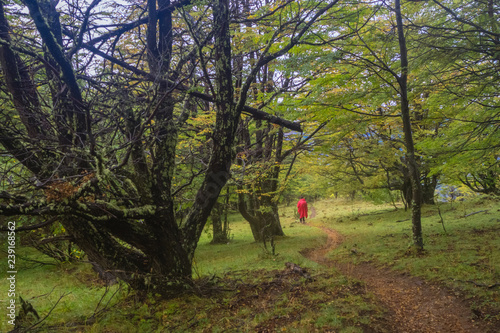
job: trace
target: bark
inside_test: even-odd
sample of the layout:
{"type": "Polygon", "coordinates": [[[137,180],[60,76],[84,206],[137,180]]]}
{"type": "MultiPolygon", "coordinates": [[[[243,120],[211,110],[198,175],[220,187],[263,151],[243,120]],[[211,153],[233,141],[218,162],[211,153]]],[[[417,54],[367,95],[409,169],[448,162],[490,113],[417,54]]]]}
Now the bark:
{"type": "MultiPolygon", "coordinates": [[[[188,256],[188,252],[179,241],[182,237],[182,232],[176,222],[174,206],[174,199],[171,191],[172,187],[172,181],[175,171],[176,147],[178,139],[177,120],[174,116],[175,101],[170,88],[162,81],[157,86],[157,97],[155,101],[155,110],[153,114],[156,126],[155,131],[152,158],[150,190],[153,205],[159,208],[153,217],[144,220],[147,229],[153,237],[144,250],[150,261],[150,268],[153,273],[154,285],[161,289],[169,289],[173,285],[181,289],[189,285],[191,280],[191,261],[188,256]],[[169,279],[171,286],[167,287],[164,282],[165,278],[169,279]]],[[[169,78],[172,46],[173,42],[172,27],[172,16],[170,10],[157,12],[156,1],[148,0],[149,20],[147,36],[148,62],[151,71],[160,78],[165,79],[169,78]]],[[[170,1],[159,1],[158,3],[162,8],[169,5],[170,1]]]]}
{"type": "MultiPolygon", "coordinates": [[[[239,192],[238,197],[238,209],[240,213],[247,222],[249,222],[253,237],[256,242],[262,242],[264,238],[263,232],[266,225],[264,220],[257,217],[255,211],[250,203],[245,202],[245,196],[239,192]]],[[[244,191],[240,186],[239,191],[244,191]]]]}
{"type": "Polygon", "coordinates": [[[262,128],[261,124],[257,122],[257,130],[255,133],[255,148],[251,149],[252,143],[247,125],[241,121],[239,130],[240,142],[239,153],[241,157],[237,159],[237,163],[241,166],[245,163],[251,165],[262,165],[262,168],[266,168],[260,178],[256,180],[254,184],[243,185],[239,185],[238,204],[238,208],[243,217],[250,225],[252,232],[255,241],[259,242],[264,241],[267,237],[284,235],[279,218],[278,207],[278,203],[279,196],[278,189],[279,181],[278,181],[283,154],[282,155],[283,132],[279,130],[278,135],[270,133],[271,127],[262,128]],[[250,156],[243,157],[245,154],[250,156]]]}
{"type": "Polygon", "coordinates": [[[438,183],[438,178],[435,174],[434,176],[424,178],[422,186],[422,202],[423,204],[427,204],[434,205],[435,203],[434,197],[434,193],[438,183]]]}
{"type": "MultiPolygon", "coordinates": [[[[23,124],[30,139],[35,140],[40,139],[44,132],[40,124],[46,123],[40,120],[41,111],[40,108],[40,103],[37,97],[35,87],[30,79],[28,72],[28,67],[24,64],[19,56],[12,49],[9,45],[0,45],[0,64],[2,68],[7,88],[12,97],[14,106],[23,124]]],[[[39,159],[41,158],[32,150],[28,149],[9,126],[5,126],[3,120],[0,124],[0,142],[18,161],[24,161],[26,167],[32,172],[40,175],[43,169],[39,159]]],[[[9,34],[9,25],[5,15],[3,2],[0,2],[0,38],[8,42],[12,41],[9,34]]]]}
{"type": "MultiPolygon", "coordinates": [[[[72,108],[66,108],[67,121],[75,124],[74,130],[77,137],[74,142],[79,146],[85,141],[88,134],[88,125],[91,119],[87,119],[88,114],[84,105],[80,88],[79,88],[73,68],[69,60],[64,55],[61,42],[58,38],[59,33],[50,28],[40,9],[38,2],[35,0],[26,0],[30,13],[39,32],[51,55],[60,67],[64,80],[68,87],[71,97],[71,104],[72,108]]],[[[50,21],[56,20],[54,17],[50,17],[50,21]]]]}
{"type": "Polygon", "coordinates": [[[262,196],[258,201],[256,200],[252,203],[247,201],[255,199],[254,195],[245,196],[240,193],[238,200],[238,208],[240,213],[243,217],[250,225],[253,237],[256,242],[261,242],[269,237],[276,236],[284,236],[279,217],[277,204],[272,200],[275,199],[267,195],[264,199],[262,196]]]}
{"type": "MultiPolygon", "coordinates": [[[[422,192],[421,199],[421,204],[435,204],[434,199],[434,193],[438,183],[438,176],[434,175],[430,177],[425,176],[419,176],[419,181],[421,188],[422,192]]],[[[407,166],[407,162],[404,161],[405,165],[403,165],[400,169],[402,173],[402,183],[400,189],[405,203],[410,205],[413,199],[413,189],[412,182],[409,170],[407,166]]],[[[421,173],[426,174],[425,170],[419,168],[421,173]]]]}
{"type": "Polygon", "coordinates": [[[99,231],[92,222],[84,219],[64,218],[61,222],[69,234],[72,235],[73,240],[78,247],[84,251],[89,261],[95,266],[131,284],[132,287],[140,289],[145,288],[142,276],[134,278],[132,274],[146,271],[147,265],[145,256],[139,252],[124,247],[120,244],[108,233],[99,231]]]}

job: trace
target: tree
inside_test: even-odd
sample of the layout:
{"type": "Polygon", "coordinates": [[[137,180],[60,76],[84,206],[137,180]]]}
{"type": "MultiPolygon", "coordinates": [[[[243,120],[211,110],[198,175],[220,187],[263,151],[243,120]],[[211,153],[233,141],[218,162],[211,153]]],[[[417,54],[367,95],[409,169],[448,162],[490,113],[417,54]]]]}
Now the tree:
{"type": "MultiPolygon", "coordinates": [[[[153,289],[164,296],[191,284],[191,263],[199,237],[221,190],[227,182],[234,155],[233,145],[241,112],[300,131],[300,126],[246,105],[248,92],[260,68],[285,54],[297,44],[316,20],[335,5],[336,1],[320,4],[305,2],[301,8],[294,8],[295,20],[278,28],[264,44],[259,57],[245,74],[241,88],[236,94],[233,88],[229,1],[219,0],[207,7],[202,3],[186,1],[150,0],[144,5],[113,3],[113,11],[95,0],[80,11],[69,4],[56,5],[46,1],[26,0],[30,18],[21,29],[13,14],[23,9],[12,3],[0,2],[0,23],[2,78],[3,98],[10,100],[3,110],[0,140],[3,155],[8,155],[24,168],[15,175],[8,169],[5,177],[14,176],[14,186],[4,186],[0,195],[0,214],[58,216],[68,235],[86,254],[94,266],[124,280],[137,289],[153,289]],[[205,108],[208,101],[216,114],[208,148],[210,158],[203,170],[192,177],[201,177],[188,214],[180,225],[176,218],[176,188],[184,186],[174,183],[180,133],[193,111],[193,105],[202,104],[205,108]],[[121,13],[114,21],[109,17],[110,12],[121,13]],[[279,49],[273,48],[277,41],[281,43],[279,49]]],[[[257,11],[256,15],[284,15],[294,4],[286,3],[276,9],[266,5],[257,11]]]]}
{"type": "Polygon", "coordinates": [[[341,157],[343,163],[337,160],[338,170],[349,175],[348,180],[358,183],[360,188],[393,187],[395,181],[400,182],[397,186],[411,203],[414,229],[414,244],[421,249],[423,245],[420,221],[420,208],[423,202],[422,179],[426,179],[428,172],[422,175],[419,169],[424,160],[417,154],[414,141],[414,132],[419,109],[415,106],[419,90],[414,79],[408,79],[409,67],[407,39],[405,35],[409,30],[404,23],[399,1],[392,6],[387,3],[363,3],[354,13],[358,15],[350,19],[346,27],[353,38],[334,43],[316,42],[322,47],[312,56],[311,64],[306,68],[326,71],[328,75],[318,75],[316,80],[310,82],[310,94],[304,98],[305,105],[317,107],[316,116],[323,118],[333,118],[329,125],[329,131],[336,141],[325,154],[341,157]]]}
{"type": "Polygon", "coordinates": [[[440,120],[439,133],[430,140],[422,140],[421,148],[434,156],[437,162],[431,169],[435,173],[446,174],[449,181],[461,182],[479,192],[495,192],[494,188],[498,186],[498,106],[498,49],[500,37],[498,23],[500,9],[496,1],[485,0],[472,2],[431,1],[426,4],[426,10],[422,13],[433,13],[432,20],[428,18],[412,21],[412,28],[425,38],[416,39],[419,48],[425,48],[429,59],[422,74],[427,77],[427,85],[433,92],[425,103],[430,118],[440,120]]]}
{"type": "Polygon", "coordinates": [[[229,186],[227,189],[224,200],[224,203],[217,202],[212,210],[211,215],[213,235],[212,239],[211,244],[224,244],[228,243],[230,239],[229,236],[230,231],[229,226],[228,218],[229,204],[230,197],[229,186]],[[221,220],[224,214],[224,221],[221,220]]]}
{"type": "Polygon", "coordinates": [[[421,222],[421,205],[422,191],[418,167],[415,156],[415,151],[410,114],[407,82],[408,80],[408,61],[407,48],[401,10],[400,1],[395,0],[395,6],[394,10],[396,15],[397,29],[400,53],[401,71],[399,75],[394,73],[396,79],[399,86],[400,103],[406,152],[405,156],[409,173],[409,177],[411,181],[412,193],[412,200],[411,204],[412,214],[412,220],[413,242],[417,249],[423,250],[423,240],[421,222]]]}
{"type": "Polygon", "coordinates": [[[255,140],[251,140],[248,124],[241,122],[240,127],[240,142],[237,163],[239,168],[234,170],[239,172],[238,183],[238,208],[243,217],[249,222],[252,232],[255,241],[264,241],[267,237],[284,235],[280,222],[278,211],[278,179],[281,167],[281,158],[283,143],[283,131],[273,129],[270,125],[263,129],[259,123],[255,132],[255,140]]]}
{"type": "MultiPolygon", "coordinates": [[[[252,139],[248,126],[240,125],[240,145],[238,146],[237,165],[235,172],[237,176],[238,192],[238,208],[243,217],[248,221],[251,227],[253,236],[255,241],[264,241],[269,237],[284,235],[280,221],[278,204],[288,177],[292,169],[295,160],[300,153],[309,148],[308,145],[319,131],[325,126],[324,122],[306,136],[299,136],[296,142],[285,143],[283,129],[270,125],[264,128],[258,124],[254,132],[255,139],[252,139]],[[282,176],[282,170],[287,170],[286,175],[282,176]]],[[[293,141],[290,135],[287,140],[293,141]]]]}

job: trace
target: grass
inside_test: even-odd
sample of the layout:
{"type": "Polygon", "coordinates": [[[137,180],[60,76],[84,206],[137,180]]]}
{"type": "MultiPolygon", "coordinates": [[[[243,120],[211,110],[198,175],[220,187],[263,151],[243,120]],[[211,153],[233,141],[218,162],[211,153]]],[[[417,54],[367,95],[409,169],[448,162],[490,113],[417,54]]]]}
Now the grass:
{"type": "Polygon", "coordinates": [[[240,220],[230,225],[232,238],[229,244],[215,245],[210,244],[211,238],[209,234],[205,233],[200,240],[196,253],[194,269],[197,275],[201,276],[213,274],[222,274],[230,271],[264,269],[282,269],[285,262],[291,262],[308,267],[319,267],[316,263],[309,261],[299,254],[300,249],[318,247],[326,241],[326,236],[322,231],[296,222],[293,214],[289,213],[289,208],[281,216],[281,223],[286,236],[275,238],[277,256],[271,256],[269,244],[267,252],[262,243],[255,243],[248,224],[240,220]]]}
{"type": "MultiPolygon", "coordinates": [[[[41,319],[55,307],[48,322],[52,325],[60,326],[67,322],[86,321],[94,312],[99,310],[99,302],[106,304],[110,299],[112,294],[119,288],[118,284],[108,289],[104,288],[88,265],[76,264],[60,264],[30,248],[24,247],[17,255],[16,267],[18,272],[16,278],[16,294],[33,304],[41,319]],[[43,265],[38,262],[50,263],[43,265]],[[39,262],[30,261],[35,259],[39,262]]],[[[6,332],[11,329],[2,313],[2,320],[0,324],[0,332],[6,332]]],[[[5,264],[7,259],[1,258],[0,271],[7,271],[5,264]]],[[[2,310],[7,301],[6,291],[1,298],[2,310]]],[[[1,290],[8,290],[5,278],[0,283],[1,290]]],[[[32,323],[37,322],[35,318],[28,318],[32,323]]],[[[16,304],[19,310],[19,298],[16,304]]],[[[114,304],[113,299],[110,304],[114,304]]]]}
{"type": "MultiPolygon", "coordinates": [[[[499,321],[500,299],[499,287],[500,279],[500,220],[497,216],[500,209],[500,201],[489,198],[477,198],[471,201],[441,204],[437,206],[424,206],[422,214],[422,226],[426,252],[422,255],[417,255],[408,250],[412,242],[412,235],[410,213],[401,209],[390,211],[390,207],[365,205],[364,212],[354,212],[346,210],[334,212],[317,222],[323,226],[337,230],[347,237],[342,246],[329,254],[332,258],[345,261],[371,261],[433,281],[438,282],[462,293],[473,302],[473,306],[488,316],[493,316],[499,321]],[[441,222],[442,216],[445,228],[441,222]]],[[[319,209],[330,206],[329,202],[322,202],[317,205],[319,209]]]]}
{"type": "MultiPolygon", "coordinates": [[[[214,288],[210,295],[188,295],[181,298],[164,301],[149,295],[147,299],[140,298],[123,286],[114,286],[108,291],[99,282],[89,266],[82,264],[56,264],[50,259],[27,247],[20,247],[18,255],[17,291],[31,303],[42,317],[50,312],[50,316],[37,329],[41,332],[200,332],[230,332],[253,331],[268,327],[286,327],[293,332],[304,332],[321,331],[332,328],[333,323],[321,321],[325,318],[324,308],[351,296],[345,291],[351,288],[359,289],[360,299],[350,307],[342,306],[332,308],[342,326],[355,328],[364,324],[351,314],[357,312],[358,303],[373,310],[363,314],[366,322],[370,317],[377,318],[382,311],[372,304],[371,296],[365,295],[360,286],[352,287],[351,281],[339,275],[332,275],[317,264],[298,254],[301,249],[318,247],[326,241],[326,237],[321,230],[296,223],[292,209],[284,209],[280,217],[286,236],[275,238],[277,255],[273,255],[260,244],[254,242],[248,224],[232,215],[231,232],[231,242],[223,245],[210,245],[211,235],[206,232],[200,240],[194,264],[195,276],[214,288]],[[284,274],[285,262],[292,262],[310,270],[315,280],[308,280],[301,276],[284,274]],[[36,265],[30,260],[47,262],[51,265],[36,265]],[[95,315],[96,307],[102,311],[95,315]],[[208,281],[208,277],[213,277],[213,281],[208,281]]],[[[1,333],[8,330],[4,319],[0,325],[1,333]]],[[[0,290],[6,290],[6,282],[1,280],[0,290]]],[[[2,264],[6,264],[6,260],[0,258],[2,264]]],[[[31,323],[36,322],[33,317],[31,323]]]]}
{"type": "MultiPolygon", "coordinates": [[[[56,264],[27,247],[20,247],[18,257],[17,291],[35,307],[41,317],[51,314],[36,330],[43,332],[248,332],[263,330],[297,332],[360,332],[379,326],[384,313],[360,283],[302,257],[299,250],[321,246],[326,240],[326,235],[319,229],[297,223],[293,207],[281,207],[281,224],[287,236],[276,238],[276,255],[272,255],[260,244],[254,243],[249,226],[236,215],[231,216],[231,242],[221,245],[210,245],[211,235],[205,232],[199,243],[194,264],[196,276],[205,289],[203,293],[188,295],[176,299],[160,300],[151,295],[141,299],[125,286],[116,285],[106,290],[87,264],[56,264]],[[291,273],[284,269],[286,262],[292,262],[308,269],[313,279],[291,273]],[[34,263],[32,259],[53,263],[47,266],[34,263]]],[[[499,301],[499,288],[487,288],[500,281],[500,224],[497,218],[500,202],[488,199],[477,199],[472,201],[443,204],[439,207],[446,229],[445,233],[436,205],[423,208],[423,226],[426,254],[418,256],[407,250],[411,242],[410,213],[392,206],[337,200],[327,200],[309,204],[315,209],[315,216],[308,223],[339,230],[346,238],[343,244],[328,255],[333,259],[347,262],[370,261],[444,284],[464,294],[485,316],[498,317],[499,301]],[[466,216],[484,210],[488,211],[466,216]]],[[[6,271],[6,259],[0,253],[0,270],[6,271]]],[[[7,290],[7,280],[1,279],[0,290],[7,290]]],[[[1,320],[0,332],[7,331],[6,321],[1,320]]],[[[6,295],[0,297],[0,306],[5,309],[6,295]]]]}

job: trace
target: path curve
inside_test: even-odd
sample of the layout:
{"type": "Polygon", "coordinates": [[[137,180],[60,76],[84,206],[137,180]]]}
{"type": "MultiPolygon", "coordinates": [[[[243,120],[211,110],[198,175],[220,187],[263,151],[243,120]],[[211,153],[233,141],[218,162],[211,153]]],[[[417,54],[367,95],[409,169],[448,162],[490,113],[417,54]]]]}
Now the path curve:
{"type": "Polygon", "coordinates": [[[305,250],[300,253],[306,257],[320,264],[336,268],[345,275],[355,278],[364,282],[368,292],[374,294],[383,307],[388,310],[387,332],[402,333],[485,333],[494,331],[473,320],[474,316],[469,306],[451,291],[443,287],[406,274],[395,272],[386,268],[380,268],[368,263],[355,265],[336,262],[325,257],[327,253],[340,245],[344,238],[341,234],[334,230],[320,227],[328,236],[326,244],[319,248],[305,250]]]}

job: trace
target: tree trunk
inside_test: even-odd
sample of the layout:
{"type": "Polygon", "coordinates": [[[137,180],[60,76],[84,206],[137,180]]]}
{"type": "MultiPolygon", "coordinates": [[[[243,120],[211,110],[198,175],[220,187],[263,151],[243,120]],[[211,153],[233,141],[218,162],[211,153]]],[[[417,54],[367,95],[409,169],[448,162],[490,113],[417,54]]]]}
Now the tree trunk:
{"type": "MultiPolygon", "coordinates": [[[[283,141],[283,132],[279,130],[278,135],[270,135],[271,127],[262,128],[261,123],[257,122],[257,129],[255,132],[255,148],[252,150],[252,142],[250,132],[246,123],[240,121],[239,134],[239,140],[240,144],[239,153],[240,157],[236,161],[244,171],[244,166],[248,165],[253,168],[256,165],[262,165],[264,169],[258,179],[254,179],[254,183],[250,184],[239,185],[238,190],[238,208],[241,214],[250,225],[255,242],[263,242],[267,237],[284,235],[279,218],[277,201],[279,197],[278,188],[278,179],[280,171],[281,154],[283,141]]],[[[245,170],[241,176],[245,178],[245,170]]]]}
{"type": "Polygon", "coordinates": [[[233,146],[240,117],[243,106],[237,108],[234,102],[234,93],[232,80],[231,55],[231,40],[229,28],[229,0],[219,0],[214,6],[213,10],[214,22],[216,91],[215,101],[217,112],[214,131],[212,135],[213,141],[217,143],[214,147],[203,183],[195,198],[195,202],[186,222],[183,226],[184,246],[191,260],[194,256],[194,253],[203,228],[212,208],[216,202],[221,190],[225,185],[230,177],[230,170],[234,155],[233,146]]]}
{"type": "Polygon", "coordinates": [[[224,211],[227,210],[227,207],[223,207],[223,205],[219,203],[216,203],[212,210],[210,217],[212,221],[213,236],[211,244],[225,244],[229,242],[227,231],[227,224],[222,222],[222,216],[224,211]]]}
{"type": "Polygon", "coordinates": [[[437,185],[438,181],[438,177],[435,175],[431,177],[425,177],[423,183],[422,189],[423,195],[423,204],[427,204],[434,205],[435,203],[434,195],[437,185]]]}
{"type": "Polygon", "coordinates": [[[408,68],[407,48],[402,19],[400,0],[395,0],[395,10],[397,25],[401,64],[401,74],[398,78],[398,83],[400,87],[400,93],[401,113],[406,151],[405,157],[408,169],[412,187],[412,199],[411,203],[412,215],[412,220],[413,242],[415,247],[419,250],[423,250],[423,240],[421,222],[421,214],[422,192],[417,162],[415,158],[415,152],[410,115],[407,84],[408,68]]]}

